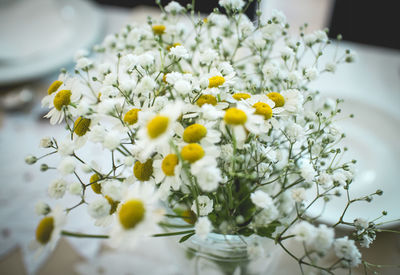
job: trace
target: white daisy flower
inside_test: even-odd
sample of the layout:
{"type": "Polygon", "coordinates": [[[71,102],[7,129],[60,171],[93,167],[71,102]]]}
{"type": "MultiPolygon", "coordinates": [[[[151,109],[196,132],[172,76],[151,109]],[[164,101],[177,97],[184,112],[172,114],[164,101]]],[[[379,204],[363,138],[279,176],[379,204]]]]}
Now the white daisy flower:
{"type": "Polygon", "coordinates": [[[111,231],[109,244],[114,247],[129,249],[134,247],[137,243],[139,241],[145,237],[149,237],[158,231],[158,223],[162,218],[164,214],[163,211],[157,205],[158,196],[155,189],[154,185],[147,183],[136,183],[131,185],[124,198],[119,205],[116,214],[114,226],[111,231]]]}
{"type": "Polygon", "coordinates": [[[54,250],[61,235],[61,231],[66,222],[66,216],[64,210],[58,206],[51,210],[51,211],[48,215],[41,219],[36,229],[35,238],[30,244],[30,249],[34,250],[37,257],[46,250],[50,250],[50,251],[54,250]]]}
{"type": "Polygon", "coordinates": [[[140,153],[140,159],[144,160],[148,158],[150,154],[154,152],[158,149],[163,146],[169,146],[169,141],[175,133],[175,126],[176,126],[178,117],[181,115],[182,103],[178,101],[177,103],[167,105],[157,114],[150,112],[139,112],[139,122],[140,126],[139,130],[137,134],[138,138],[137,146],[143,150],[140,153]]]}

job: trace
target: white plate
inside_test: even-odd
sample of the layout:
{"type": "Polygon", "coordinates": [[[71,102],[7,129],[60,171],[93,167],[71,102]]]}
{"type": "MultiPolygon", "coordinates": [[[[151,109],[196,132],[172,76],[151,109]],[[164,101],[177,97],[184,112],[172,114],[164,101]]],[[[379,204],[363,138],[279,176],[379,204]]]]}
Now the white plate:
{"type": "MultiPolygon", "coordinates": [[[[355,218],[362,217],[372,220],[380,216],[384,210],[389,214],[378,220],[376,223],[400,219],[400,183],[399,179],[400,171],[400,145],[399,141],[400,133],[400,117],[397,117],[381,108],[362,101],[362,99],[343,98],[346,100],[341,108],[345,113],[342,115],[346,116],[352,113],[356,116],[352,119],[344,119],[337,122],[340,127],[346,134],[346,138],[343,145],[347,146],[349,150],[347,153],[346,160],[357,159],[357,165],[356,177],[350,188],[351,199],[367,195],[375,192],[378,188],[384,191],[383,196],[375,196],[371,203],[363,201],[353,203],[347,211],[344,220],[351,223],[355,218]]],[[[338,221],[347,203],[347,199],[344,191],[342,197],[335,197],[327,204],[325,210],[319,220],[328,224],[333,224],[338,221]]],[[[308,212],[309,216],[314,217],[320,214],[324,203],[321,201],[310,208],[308,212]]],[[[383,225],[383,227],[399,226],[399,220],[397,222],[383,225]]]]}
{"type": "Polygon", "coordinates": [[[20,0],[0,3],[0,58],[0,85],[7,85],[29,80],[36,78],[57,70],[71,62],[74,55],[78,50],[92,46],[99,38],[103,22],[101,13],[95,5],[88,1],[76,0],[20,0]]]}

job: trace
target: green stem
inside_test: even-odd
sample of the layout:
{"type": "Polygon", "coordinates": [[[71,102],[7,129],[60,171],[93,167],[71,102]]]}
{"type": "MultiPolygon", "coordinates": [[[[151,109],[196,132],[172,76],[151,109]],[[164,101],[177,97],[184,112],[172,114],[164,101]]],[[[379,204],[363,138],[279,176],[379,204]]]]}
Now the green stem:
{"type": "Polygon", "coordinates": [[[100,235],[86,234],[74,232],[71,232],[63,230],[62,232],[61,230],[61,235],[65,236],[81,238],[97,238],[106,239],[110,237],[107,235],[100,235]]]}

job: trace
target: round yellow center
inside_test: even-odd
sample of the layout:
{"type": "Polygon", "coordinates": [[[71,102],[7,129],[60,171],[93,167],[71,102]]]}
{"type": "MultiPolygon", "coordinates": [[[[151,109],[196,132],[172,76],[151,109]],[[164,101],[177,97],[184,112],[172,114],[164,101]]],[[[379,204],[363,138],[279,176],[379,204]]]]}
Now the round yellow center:
{"type": "Polygon", "coordinates": [[[283,96],[279,93],[275,92],[270,92],[272,93],[267,94],[268,98],[272,100],[273,102],[274,100],[275,106],[276,107],[280,107],[284,106],[285,101],[283,96]]]}
{"type": "Polygon", "coordinates": [[[130,200],[123,204],[120,209],[118,214],[121,225],[126,229],[131,229],[133,228],[144,219],[145,209],[143,202],[140,200],[133,199],[135,200],[130,200]]]}
{"type": "Polygon", "coordinates": [[[217,100],[215,96],[211,95],[201,95],[197,101],[196,100],[196,104],[200,107],[204,105],[205,104],[209,104],[214,106],[217,105],[217,100]]]}
{"type": "Polygon", "coordinates": [[[206,23],[208,23],[208,18],[203,18],[203,22],[206,23]]]}
{"type": "Polygon", "coordinates": [[[104,197],[107,199],[107,200],[111,207],[109,214],[111,215],[116,212],[119,202],[120,201],[114,201],[111,197],[107,196],[104,197]]]}
{"type": "Polygon", "coordinates": [[[55,81],[49,86],[48,91],[48,95],[49,95],[57,91],[58,89],[63,83],[62,81],[57,80],[55,81]]]}
{"type": "Polygon", "coordinates": [[[183,147],[181,151],[181,155],[183,159],[191,163],[193,163],[203,157],[205,153],[203,149],[199,144],[195,143],[191,143],[183,147]]]}
{"type": "Polygon", "coordinates": [[[185,129],[183,135],[183,140],[188,143],[193,143],[198,142],[203,138],[205,137],[207,133],[207,128],[200,124],[192,124],[185,129]]]}
{"type": "Polygon", "coordinates": [[[166,27],[163,25],[153,25],[152,28],[154,34],[161,35],[165,32],[166,27]]]}
{"type": "Polygon", "coordinates": [[[90,178],[90,182],[92,190],[97,194],[101,194],[101,184],[99,183],[100,177],[98,174],[93,174],[90,178]]]}
{"type": "Polygon", "coordinates": [[[253,105],[253,106],[256,110],[255,109],[255,114],[256,114],[264,116],[265,119],[269,119],[271,118],[273,113],[272,112],[272,108],[267,104],[262,102],[258,102],[253,105]]]}
{"type": "Polygon", "coordinates": [[[183,220],[190,224],[195,224],[196,220],[196,215],[193,211],[189,210],[184,210],[182,214],[183,220]]]}
{"type": "Polygon", "coordinates": [[[163,159],[161,167],[165,175],[170,176],[174,176],[175,174],[175,166],[178,164],[179,160],[177,155],[175,154],[169,154],[163,159]]]}
{"type": "Polygon", "coordinates": [[[247,120],[247,116],[245,112],[237,108],[230,108],[225,112],[224,121],[228,124],[237,125],[241,125],[245,124],[247,120]]]}
{"type": "Polygon", "coordinates": [[[44,217],[39,223],[36,230],[36,239],[39,243],[44,244],[48,243],[51,237],[51,235],[54,229],[54,218],[49,216],[50,217],[44,217]]]}
{"type": "Polygon", "coordinates": [[[70,102],[71,92],[70,90],[60,90],[56,95],[53,100],[54,106],[57,110],[61,111],[61,110],[63,106],[67,106],[70,102]]]}
{"type": "Polygon", "coordinates": [[[243,99],[247,99],[251,97],[249,94],[245,93],[235,93],[234,95],[233,93],[233,97],[236,101],[237,99],[238,101],[243,99]]]}
{"type": "Polygon", "coordinates": [[[207,87],[212,88],[218,87],[223,84],[224,84],[225,80],[225,78],[221,76],[214,76],[210,78],[209,79],[209,86],[207,87]]]}
{"type": "Polygon", "coordinates": [[[138,120],[138,114],[140,110],[141,109],[134,108],[130,110],[125,114],[125,115],[123,119],[127,124],[131,125],[135,124],[138,120]]]}
{"type": "Polygon", "coordinates": [[[153,139],[157,138],[167,130],[169,122],[169,118],[168,117],[157,115],[159,116],[154,117],[147,125],[147,131],[149,136],[153,139]]]}
{"type": "Polygon", "coordinates": [[[80,117],[75,121],[74,126],[74,133],[79,136],[84,136],[89,129],[89,128],[91,121],[90,119],[80,117]]]}
{"type": "Polygon", "coordinates": [[[153,173],[153,161],[152,159],[148,159],[146,162],[142,163],[140,161],[136,161],[136,162],[133,168],[134,174],[137,179],[141,181],[148,181],[153,173]]]}
{"type": "Polygon", "coordinates": [[[167,46],[167,50],[170,51],[170,49],[178,46],[181,46],[181,43],[175,43],[171,45],[169,45],[167,46]]]}

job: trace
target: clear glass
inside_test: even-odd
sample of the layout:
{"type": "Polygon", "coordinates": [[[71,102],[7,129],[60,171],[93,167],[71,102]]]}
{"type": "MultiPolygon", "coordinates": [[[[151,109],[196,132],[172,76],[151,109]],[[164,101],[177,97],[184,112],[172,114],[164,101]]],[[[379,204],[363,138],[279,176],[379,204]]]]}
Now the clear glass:
{"type": "Polygon", "coordinates": [[[251,275],[264,274],[261,269],[262,266],[248,253],[248,247],[256,243],[256,237],[250,237],[247,238],[235,235],[225,235],[212,233],[204,240],[203,240],[196,236],[194,236],[185,242],[186,254],[189,261],[190,274],[197,275],[251,275]]]}

